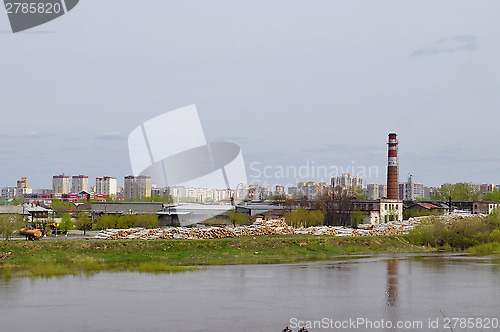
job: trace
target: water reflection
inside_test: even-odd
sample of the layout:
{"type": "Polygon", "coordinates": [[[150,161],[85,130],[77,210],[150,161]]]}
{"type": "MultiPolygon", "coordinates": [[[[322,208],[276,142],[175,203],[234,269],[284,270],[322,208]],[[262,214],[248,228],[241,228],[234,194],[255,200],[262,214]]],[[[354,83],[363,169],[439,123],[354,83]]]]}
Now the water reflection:
{"type": "MultiPolygon", "coordinates": [[[[70,277],[46,279],[14,279],[0,283],[0,319],[2,331],[99,331],[233,331],[280,331],[294,318],[305,320],[319,320],[323,319],[346,320],[361,317],[372,320],[400,321],[442,318],[441,310],[454,317],[497,317],[500,304],[500,285],[498,276],[491,267],[493,259],[465,259],[452,256],[431,256],[416,258],[412,255],[378,256],[353,260],[342,260],[284,265],[261,265],[209,267],[205,270],[175,274],[158,275],[134,273],[99,273],[92,277],[70,277]],[[38,317],[36,321],[24,321],[26,316],[38,317]],[[52,319],[56,310],[57,320],[52,319]]],[[[355,331],[374,331],[367,328],[360,328],[355,331]]],[[[308,329],[312,332],[333,329],[308,329]]]]}
{"type": "Polygon", "coordinates": [[[386,297],[386,304],[391,307],[398,306],[398,260],[394,259],[388,259],[387,262],[387,274],[386,297]]]}

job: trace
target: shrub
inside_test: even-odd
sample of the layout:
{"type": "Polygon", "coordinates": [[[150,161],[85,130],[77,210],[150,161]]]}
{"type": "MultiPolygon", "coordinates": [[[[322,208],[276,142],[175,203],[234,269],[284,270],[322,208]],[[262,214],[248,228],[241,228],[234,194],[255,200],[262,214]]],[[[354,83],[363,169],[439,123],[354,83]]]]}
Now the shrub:
{"type": "Polygon", "coordinates": [[[290,225],[296,228],[304,227],[308,227],[322,225],[324,220],[324,215],[321,211],[317,210],[307,210],[302,208],[291,211],[286,217],[286,222],[290,225]]]}
{"type": "Polygon", "coordinates": [[[489,236],[489,242],[495,242],[500,244],[500,230],[498,229],[496,229],[492,231],[489,236]]]}
{"type": "Polygon", "coordinates": [[[465,219],[457,220],[447,223],[442,220],[435,219],[429,222],[423,223],[410,232],[408,236],[409,241],[415,244],[442,248],[448,246],[454,249],[458,249],[463,250],[489,242],[493,242],[500,241],[500,230],[492,230],[492,221],[488,219],[484,220],[479,218],[465,219]]]}

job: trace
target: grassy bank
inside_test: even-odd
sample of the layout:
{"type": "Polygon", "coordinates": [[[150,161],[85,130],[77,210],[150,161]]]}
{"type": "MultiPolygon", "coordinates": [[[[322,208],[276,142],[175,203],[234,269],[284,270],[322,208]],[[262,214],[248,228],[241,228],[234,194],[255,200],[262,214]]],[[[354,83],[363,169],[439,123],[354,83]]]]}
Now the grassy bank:
{"type": "Polygon", "coordinates": [[[413,245],[403,236],[357,237],[311,237],[304,236],[282,237],[263,236],[255,238],[235,238],[204,240],[157,240],[153,241],[131,240],[110,241],[104,240],[73,240],[29,242],[25,241],[11,241],[0,244],[0,253],[4,253],[4,258],[0,260],[0,278],[17,277],[44,277],[104,271],[133,271],[155,273],[181,272],[194,269],[193,266],[239,264],[286,263],[301,261],[332,259],[341,255],[354,254],[417,252],[427,251],[421,246],[413,245]]]}

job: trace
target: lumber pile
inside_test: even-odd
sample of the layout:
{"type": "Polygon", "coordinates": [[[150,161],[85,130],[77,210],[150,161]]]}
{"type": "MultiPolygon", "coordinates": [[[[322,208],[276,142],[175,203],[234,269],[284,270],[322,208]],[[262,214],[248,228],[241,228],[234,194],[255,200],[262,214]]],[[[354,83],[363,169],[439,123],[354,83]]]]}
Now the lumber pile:
{"type": "Polygon", "coordinates": [[[258,220],[253,224],[248,226],[226,227],[205,226],[199,227],[173,227],[150,229],[139,228],[121,229],[109,229],[101,231],[94,237],[98,239],[116,240],[121,239],[138,239],[143,240],[166,239],[183,239],[188,240],[213,239],[243,237],[251,237],[271,235],[304,235],[327,236],[337,236],[341,237],[350,236],[364,236],[397,235],[407,233],[423,220],[415,218],[410,218],[410,220],[399,222],[393,222],[376,225],[359,225],[357,229],[340,226],[319,226],[304,228],[294,228],[288,225],[282,220],[258,220]]]}

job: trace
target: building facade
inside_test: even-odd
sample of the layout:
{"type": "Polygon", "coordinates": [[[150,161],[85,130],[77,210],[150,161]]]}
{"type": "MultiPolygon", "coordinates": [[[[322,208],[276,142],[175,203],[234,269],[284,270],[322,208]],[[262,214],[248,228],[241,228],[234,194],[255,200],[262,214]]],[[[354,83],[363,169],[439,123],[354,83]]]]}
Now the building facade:
{"type": "Polygon", "coordinates": [[[366,188],[366,194],[368,199],[371,200],[379,199],[379,185],[377,184],[368,184],[366,188]]]}
{"type": "Polygon", "coordinates": [[[71,187],[71,193],[80,193],[84,191],[89,193],[89,185],[88,176],[84,175],[79,175],[75,176],[72,176],[71,187]]]}
{"type": "Polygon", "coordinates": [[[333,177],[331,180],[331,184],[333,187],[337,187],[348,188],[357,187],[362,188],[363,186],[363,179],[360,177],[354,177],[347,173],[345,173],[338,177],[333,177]]]}
{"type": "Polygon", "coordinates": [[[365,216],[364,223],[372,224],[373,225],[403,220],[403,202],[400,200],[380,199],[378,200],[356,201],[352,201],[352,211],[358,211],[362,212],[365,216]]]}
{"type": "Polygon", "coordinates": [[[116,178],[107,176],[105,176],[101,178],[96,178],[96,184],[95,193],[110,196],[116,196],[117,194],[117,182],[116,178]]]}
{"type": "Polygon", "coordinates": [[[487,215],[491,214],[494,210],[499,208],[500,207],[500,203],[494,202],[490,202],[487,201],[483,202],[474,202],[473,205],[473,213],[476,214],[487,214],[487,215]]]}
{"type": "Polygon", "coordinates": [[[1,191],[2,200],[5,201],[11,201],[17,198],[17,187],[3,187],[1,191]]]}
{"type": "Polygon", "coordinates": [[[140,198],[151,197],[151,191],[152,187],[151,182],[151,177],[142,175],[138,176],[131,176],[124,177],[124,199],[140,198]]]}
{"type": "Polygon", "coordinates": [[[399,186],[399,198],[403,200],[408,200],[413,201],[417,199],[421,199],[425,198],[425,194],[424,185],[420,183],[412,183],[409,182],[405,183],[400,183],[399,186]]]}
{"type": "Polygon", "coordinates": [[[52,192],[55,198],[57,195],[68,194],[69,194],[70,188],[69,180],[69,176],[63,174],[61,175],[57,175],[53,176],[52,187],[52,192]]]}

